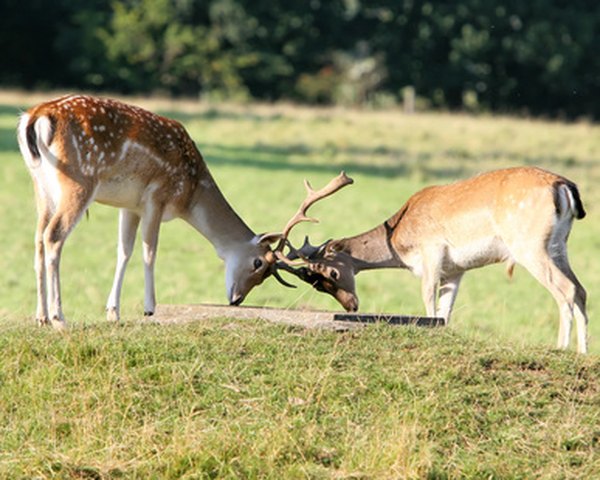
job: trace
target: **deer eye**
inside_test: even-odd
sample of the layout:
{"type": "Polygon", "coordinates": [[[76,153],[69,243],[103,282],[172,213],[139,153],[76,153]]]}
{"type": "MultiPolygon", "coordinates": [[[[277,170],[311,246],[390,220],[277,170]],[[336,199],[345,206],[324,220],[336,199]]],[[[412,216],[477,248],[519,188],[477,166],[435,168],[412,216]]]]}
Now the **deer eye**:
{"type": "Polygon", "coordinates": [[[255,258],[254,261],[253,265],[255,270],[257,270],[261,268],[263,264],[263,261],[259,258],[255,258]]]}
{"type": "Polygon", "coordinates": [[[334,269],[332,269],[330,273],[330,276],[332,280],[337,281],[339,278],[339,274],[338,270],[334,269]]]}

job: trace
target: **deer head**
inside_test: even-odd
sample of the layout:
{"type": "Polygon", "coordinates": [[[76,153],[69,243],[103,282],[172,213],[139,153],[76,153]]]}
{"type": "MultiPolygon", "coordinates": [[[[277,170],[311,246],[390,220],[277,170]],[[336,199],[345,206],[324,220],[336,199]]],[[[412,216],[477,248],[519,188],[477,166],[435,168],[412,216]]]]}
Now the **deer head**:
{"type": "Polygon", "coordinates": [[[304,245],[299,249],[294,248],[288,239],[291,230],[298,224],[306,221],[311,222],[318,222],[317,218],[307,217],[307,210],[316,202],[331,195],[346,186],[352,184],[353,180],[343,172],[333,179],[322,189],[315,191],[305,179],[305,184],[307,195],[295,215],[290,219],[281,233],[273,233],[264,235],[260,240],[269,242],[278,237],[279,242],[273,251],[273,255],[276,260],[272,267],[272,272],[280,282],[292,287],[278,275],[278,270],[285,270],[311,285],[317,290],[331,294],[349,311],[356,311],[358,307],[358,301],[355,291],[354,273],[351,257],[343,252],[335,250],[337,242],[329,241],[318,247],[312,246],[306,238],[304,245]],[[282,252],[287,245],[289,252],[287,255],[282,252]]]}
{"type": "Polygon", "coordinates": [[[353,312],[358,310],[359,302],[356,292],[355,283],[355,265],[351,256],[339,248],[339,243],[331,239],[318,247],[311,245],[307,236],[301,249],[295,249],[290,244],[290,252],[285,260],[280,261],[279,268],[291,273],[303,281],[309,284],[318,291],[330,294],[342,305],[345,310],[353,312]],[[301,263],[294,263],[298,258],[301,263]]]}

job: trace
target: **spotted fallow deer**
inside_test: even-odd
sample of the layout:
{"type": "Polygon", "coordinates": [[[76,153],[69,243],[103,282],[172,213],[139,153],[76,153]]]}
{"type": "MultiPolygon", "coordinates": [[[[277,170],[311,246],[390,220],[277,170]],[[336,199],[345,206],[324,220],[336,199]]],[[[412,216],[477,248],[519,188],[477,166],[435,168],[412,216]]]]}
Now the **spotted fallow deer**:
{"type": "MultiPolygon", "coordinates": [[[[507,262],[510,275],[515,263],[521,264],[551,293],[558,305],[560,316],[558,348],[568,348],[573,317],[577,326],[578,352],[587,352],[587,337],[586,292],[568,264],[567,243],[573,220],[584,218],[585,213],[576,184],[563,177],[539,168],[523,167],[497,170],[451,184],[426,188],[413,195],[394,216],[371,230],[352,237],[329,241],[319,247],[312,247],[308,242],[299,250],[293,250],[288,259],[301,257],[302,268],[286,268],[319,290],[332,294],[348,312],[359,309],[354,276],[364,270],[383,268],[403,268],[422,278],[421,292],[427,315],[442,317],[448,322],[463,274],[468,270],[500,262],[507,262]]],[[[298,261],[288,262],[298,267],[298,261]]]]}
{"type": "MultiPolygon", "coordinates": [[[[93,201],[120,208],[116,272],[106,307],[108,320],[118,320],[120,315],[120,296],[125,270],[133,249],[137,228],[141,221],[145,275],[144,312],[150,316],[156,308],[154,272],[160,223],[178,217],[188,222],[211,242],[224,262],[227,297],[231,304],[240,304],[251,289],[272,273],[277,277],[275,252],[271,250],[270,243],[282,239],[281,234],[258,236],[245,224],[228,203],[217,186],[194,142],[178,122],[114,100],[78,95],[69,95],[35,106],[21,116],[18,127],[18,139],[21,152],[32,176],[36,197],[38,220],[35,238],[35,266],[37,281],[37,305],[36,316],[38,323],[63,328],[65,323],[61,302],[59,268],[62,248],[69,234],[93,201]]],[[[335,192],[335,186],[324,192],[321,198],[335,192]]]]}

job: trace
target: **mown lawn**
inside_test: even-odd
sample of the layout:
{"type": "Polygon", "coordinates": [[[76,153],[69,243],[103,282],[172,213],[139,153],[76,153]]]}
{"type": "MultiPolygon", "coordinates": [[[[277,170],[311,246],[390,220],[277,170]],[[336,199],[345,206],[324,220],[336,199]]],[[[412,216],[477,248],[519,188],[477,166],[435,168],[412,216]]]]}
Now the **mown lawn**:
{"type": "MultiPolygon", "coordinates": [[[[64,336],[33,327],[35,288],[33,269],[33,237],[35,213],[31,183],[17,149],[14,130],[19,109],[33,103],[34,97],[0,94],[0,282],[0,477],[82,478],[591,478],[600,470],[598,389],[600,330],[595,318],[600,272],[596,265],[600,250],[599,192],[600,127],[586,123],[571,124],[499,117],[325,109],[309,109],[280,105],[211,105],[138,99],[137,103],[182,121],[198,144],[227,199],[256,232],[280,230],[304,196],[303,177],[319,187],[344,168],[356,183],[313,208],[322,223],[300,227],[293,237],[298,244],[307,233],[315,243],[360,232],[389,217],[415,191],[427,185],[462,178],[488,169],[520,165],[539,165],[567,176],[579,184],[588,217],[575,223],[569,243],[571,264],[589,293],[590,357],[554,351],[559,313],[550,295],[519,267],[509,282],[501,265],[470,272],[462,284],[451,326],[443,331],[374,327],[355,333],[307,332],[254,322],[221,321],[165,327],[141,321],[143,290],[141,253],[131,260],[123,293],[124,327],[107,326],[102,318],[115,263],[117,211],[96,204],[68,240],[62,259],[63,308],[73,328],[64,336]]],[[[179,220],[162,226],[157,265],[157,290],[159,303],[224,303],[223,269],[210,244],[179,220]]],[[[363,273],[357,278],[362,311],[422,314],[418,280],[406,272],[390,270],[363,273]]],[[[289,291],[271,280],[253,291],[245,303],[286,308],[339,309],[335,301],[304,286],[289,291]]]]}

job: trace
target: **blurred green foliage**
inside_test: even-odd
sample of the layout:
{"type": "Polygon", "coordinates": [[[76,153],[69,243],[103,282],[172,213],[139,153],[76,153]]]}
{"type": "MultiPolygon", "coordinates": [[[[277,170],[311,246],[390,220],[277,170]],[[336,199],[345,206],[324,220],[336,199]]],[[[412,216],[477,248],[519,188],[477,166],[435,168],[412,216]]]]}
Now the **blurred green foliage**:
{"type": "Polygon", "coordinates": [[[43,0],[4,0],[0,8],[0,85],[30,88],[77,88],[129,93],[159,93],[222,98],[301,101],[306,103],[385,104],[401,101],[403,88],[413,85],[422,106],[503,112],[523,112],[539,115],[599,118],[600,107],[600,4],[595,0],[464,0],[460,2],[409,0],[300,0],[54,0],[50,3],[43,0]]]}

